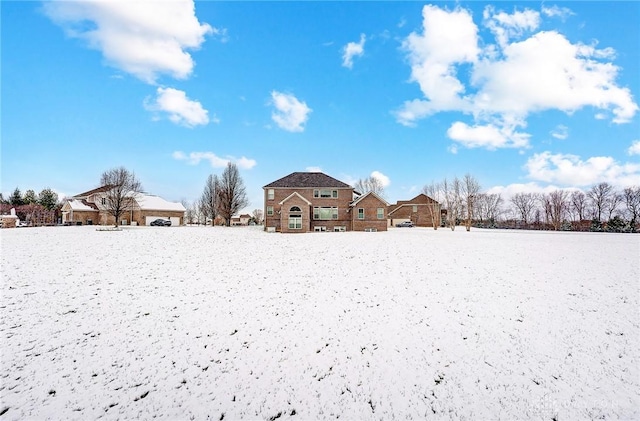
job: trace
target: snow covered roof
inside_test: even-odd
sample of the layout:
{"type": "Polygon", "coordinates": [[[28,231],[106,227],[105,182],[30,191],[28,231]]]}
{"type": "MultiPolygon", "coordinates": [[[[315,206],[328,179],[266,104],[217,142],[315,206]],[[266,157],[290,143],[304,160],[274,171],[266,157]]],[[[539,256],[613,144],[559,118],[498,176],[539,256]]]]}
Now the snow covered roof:
{"type": "Polygon", "coordinates": [[[78,211],[95,211],[99,210],[95,207],[89,204],[84,200],[74,199],[72,199],[67,202],[71,210],[78,211]]]}
{"type": "Polygon", "coordinates": [[[186,211],[185,207],[181,203],[177,202],[170,202],[158,196],[151,195],[145,194],[138,194],[134,197],[137,203],[141,210],[151,210],[182,211],[182,212],[186,211]]]}

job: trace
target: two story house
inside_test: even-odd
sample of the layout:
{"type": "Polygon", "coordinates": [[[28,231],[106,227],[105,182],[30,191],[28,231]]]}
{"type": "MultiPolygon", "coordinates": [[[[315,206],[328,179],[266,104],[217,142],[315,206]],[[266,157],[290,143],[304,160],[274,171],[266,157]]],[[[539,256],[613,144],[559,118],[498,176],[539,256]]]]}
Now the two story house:
{"type": "Polygon", "coordinates": [[[395,204],[388,206],[389,225],[394,226],[398,223],[406,221],[411,221],[415,226],[426,227],[440,226],[441,222],[441,215],[442,211],[439,203],[430,197],[424,194],[420,194],[410,200],[399,201],[395,204]]]}
{"type": "MultiPolygon", "coordinates": [[[[127,205],[127,209],[120,217],[119,225],[148,225],[155,219],[171,220],[173,226],[183,225],[186,210],[180,202],[169,202],[160,197],[143,193],[136,193],[127,199],[131,202],[127,205]]],[[[101,186],[101,187],[76,195],[66,200],[62,207],[62,220],[63,224],[82,225],[110,225],[115,223],[114,217],[106,211],[106,195],[112,186],[101,186]]]]}
{"type": "Polygon", "coordinates": [[[317,231],[387,231],[387,202],[372,191],[363,195],[354,191],[353,187],[321,172],[294,172],[263,187],[264,191],[265,215],[264,229],[269,232],[298,233],[317,231]]]}

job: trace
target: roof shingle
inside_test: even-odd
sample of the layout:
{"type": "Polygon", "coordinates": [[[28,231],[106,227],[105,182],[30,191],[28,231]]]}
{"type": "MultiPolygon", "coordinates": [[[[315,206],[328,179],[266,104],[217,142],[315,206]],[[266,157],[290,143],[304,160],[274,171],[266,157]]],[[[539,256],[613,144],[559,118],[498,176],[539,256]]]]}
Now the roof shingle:
{"type": "Polygon", "coordinates": [[[327,187],[336,188],[351,188],[353,187],[321,172],[294,172],[263,187],[264,188],[323,188],[327,187]]]}

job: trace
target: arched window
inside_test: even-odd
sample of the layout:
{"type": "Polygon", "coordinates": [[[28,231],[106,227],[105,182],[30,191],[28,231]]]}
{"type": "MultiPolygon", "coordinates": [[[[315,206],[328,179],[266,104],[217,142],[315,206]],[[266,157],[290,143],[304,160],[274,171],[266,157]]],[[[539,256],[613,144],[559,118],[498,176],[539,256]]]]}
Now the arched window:
{"type": "Polygon", "coordinates": [[[301,210],[298,206],[294,206],[290,208],[289,221],[289,228],[292,229],[301,229],[302,227],[302,219],[301,210]]]}

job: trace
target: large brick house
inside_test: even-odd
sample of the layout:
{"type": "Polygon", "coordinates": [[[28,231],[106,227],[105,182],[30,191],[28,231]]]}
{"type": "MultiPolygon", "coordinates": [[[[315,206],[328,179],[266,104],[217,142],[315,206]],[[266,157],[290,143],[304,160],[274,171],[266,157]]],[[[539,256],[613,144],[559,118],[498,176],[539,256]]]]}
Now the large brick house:
{"type": "Polygon", "coordinates": [[[439,203],[425,194],[420,194],[411,200],[399,201],[395,204],[389,206],[388,211],[389,225],[394,226],[398,223],[406,221],[411,221],[415,226],[426,227],[433,227],[435,222],[436,226],[440,226],[441,222],[441,208],[439,203]]]}
{"type": "Polygon", "coordinates": [[[387,202],[375,193],[370,192],[363,195],[355,192],[353,187],[321,172],[294,172],[263,187],[264,191],[264,230],[269,232],[300,233],[315,231],[387,231],[387,202]]]}
{"type": "MultiPolygon", "coordinates": [[[[171,220],[173,226],[183,225],[186,208],[179,202],[169,202],[157,196],[141,193],[135,193],[129,199],[131,203],[128,208],[120,217],[119,225],[148,225],[155,219],[171,220]]],[[[62,224],[85,225],[111,225],[115,223],[114,217],[106,211],[106,196],[111,187],[104,186],[76,195],[66,200],[62,208],[62,224]]]]}

